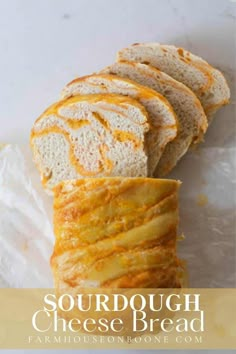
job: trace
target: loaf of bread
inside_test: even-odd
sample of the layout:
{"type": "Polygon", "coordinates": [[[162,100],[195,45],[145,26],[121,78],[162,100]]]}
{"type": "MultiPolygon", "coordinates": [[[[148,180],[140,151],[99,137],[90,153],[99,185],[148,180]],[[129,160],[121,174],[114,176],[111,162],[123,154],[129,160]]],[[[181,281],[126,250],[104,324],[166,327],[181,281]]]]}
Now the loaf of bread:
{"type": "Polygon", "coordinates": [[[62,182],[54,188],[54,222],[55,244],[51,264],[56,288],[65,290],[78,287],[128,288],[147,287],[172,288],[181,286],[181,277],[180,262],[177,257],[176,252],[177,227],[178,223],[178,181],[146,178],[132,178],[114,177],[112,178],[91,178],[62,182]]]}
{"type": "MultiPolygon", "coordinates": [[[[169,102],[163,96],[149,88],[138,84],[130,80],[111,75],[100,74],[78,78],[69,83],[64,89],[62,93],[62,99],[77,95],[100,94],[119,94],[132,97],[138,100],[145,108],[150,119],[151,128],[147,134],[148,154],[148,158],[149,176],[152,176],[155,170],[166,145],[176,137],[177,131],[177,123],[175,114],[169,102]]],[[[189,134],[189,140],[193,137],[189,134]]]]}
{"type": "Polygon", "coordinates": [[[138,83],[149,87],[163,95],[171,104],[178,118],[178,132],[176,138],[167,145],[155,170],[154,176],[158,177],[162,177],[172,170],[179,160],[188,150],[191,144],[199,143],[207,129],[207,119],[200,102],[196,96],[188,87],[172,78],[168,75],[147,64],[142,64],[134,62],[121,61],[113,64],[103,70],[104,73],[116,74],[116,75],[134,80],[138,83]]]}
{"type": "Polygon", "coordinates": [[[202,141],[213,115],[218,109],[229,101],[230,92],[224,77],[221,73],[202,59],[181,48],[155,43],[133,45],[120,51],[117,57],[117,62],[104,69],[100,73],[75,79],[66,86],[62,92],[61,100],[50,107],[37,119],[32,129],[30,140],[34,158],[46,190],[54,193],[54,223],[55,243],[51,261],[51,265],[57,294],[64,292],[72,293],[88,287],[112,289],[117,288],[179,288],[187,285],[186,273],[184,263],[177,258],[178,198],[179,181],[149,178],[163,176],[169,173],[191,146],[202,141]]]}
{"type": "Polygon", "coordinates": [[[213,114],[222,106],[229,102],[230,95],[230,91],[226,81],[222,73],[210,65],[203,59],[183,49],[170,45],[162,45],[158,43],[137,43],[119,51],[117,58],[119,60],[125,60],[149,64],[166,73],[187,86],[194,92],[201,102],[204,109],[208,117],[209,122],[211,122],[213,114]]]}
{"type": "Polygon", "coordinates": [[[149,130],[148,115],[143,106],[133,98],[117,95],[88,95],[86,96],[76,96],[56,103],[47,109],[35,122],[31,134],[31,144],[35,161],[41,175],[43,185],[49,191],[61,181],[88,177],[111,176],[148,176],[147,155],[147,134],[149,130]]]}

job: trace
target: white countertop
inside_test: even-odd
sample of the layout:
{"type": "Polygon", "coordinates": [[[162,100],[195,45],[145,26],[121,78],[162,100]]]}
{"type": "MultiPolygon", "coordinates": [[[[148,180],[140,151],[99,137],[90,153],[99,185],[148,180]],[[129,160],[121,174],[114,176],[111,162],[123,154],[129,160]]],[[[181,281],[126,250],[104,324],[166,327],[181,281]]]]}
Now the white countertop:
{"type": "MultiPolygon", "coordinates": [[[[201,56],[221,69],[226,75],[232,87],[233,73],[236,69],[235,50],[235,30],[236,2],[232,0],[55,0],[8,0],[0,2],[0,136],[0,142],[12,142],[23,143],[28,142],[29,132],[34,121],[44,110],[47,106],[57,99],[62,87],[76,76],[88,74],[100,69],[114,61],[116,51],[134,42],[155,41],[180,45],[201,56]]],[[[218,128],[216,119],[215,127],[211,128],[212,134],[218,128]]],[[[221,110],[218,116],[224,115],[221,110]]]]}
{"type": "MultiPolygon", "coordinates": [[[[60,91],[66,83],[77,76],[91,73],[104,67],[114,60],[116,51],[134,42],[151,41],[180,45],[205,59],[222,70],[225,74],[231,87],[233,102],[235,93],[233,85],[236,68],[235,30],[236,26],[236,1],[231,0],[49,0],[9,0],[0,2],[0,142],[6,142],[27,143],[29,136],[29,132],[34,121],[46,107],[58,98],[60,91]]],[[[209,143],[213,146],[215,141],[225,144],[232,131],[234,118],[233,111],[235,106],[230,106],[219,112],[208,135],[212,135],[209,143]],[[219,127],[222,139],[218,139],[219,127]]]]}

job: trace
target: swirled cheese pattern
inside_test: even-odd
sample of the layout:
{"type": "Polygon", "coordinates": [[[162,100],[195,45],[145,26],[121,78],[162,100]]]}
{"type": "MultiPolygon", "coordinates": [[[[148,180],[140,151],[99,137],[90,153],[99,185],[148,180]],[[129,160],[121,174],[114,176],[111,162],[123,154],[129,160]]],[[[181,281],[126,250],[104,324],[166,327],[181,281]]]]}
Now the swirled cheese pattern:
{"type": "Polygon", "coordinates": [[[53,105],[42,114],[36,121],[31,133],[31,143],[36,164],[40,170],[43,183],[46,188],[50,189],[63,180],[91,177],[114,176],[148,176],[146,136],[149,129],[148,116],[143,106],[134,99],[118,95],[89,95],[87,96],[77,96],[63,100],[53,105]]]}

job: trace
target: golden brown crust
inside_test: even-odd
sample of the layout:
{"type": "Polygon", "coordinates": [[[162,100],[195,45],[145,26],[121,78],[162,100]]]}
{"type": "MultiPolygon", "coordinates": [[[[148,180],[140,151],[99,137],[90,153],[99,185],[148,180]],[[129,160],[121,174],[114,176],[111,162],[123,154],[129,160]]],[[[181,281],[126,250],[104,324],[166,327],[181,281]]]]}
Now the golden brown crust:
{"type": "Polygon", "coordinates": [[[115,178],[91,178],[73,181],[63,182],[54,188],[54,230],[56,237],[54,252],[51,258],[51,265],[53,270],[56,287],[75,287],[80,286],[85,282],[95,282],[98,286],[107,287],[174,287],[179,285],[178,272],[179,263],[176,254],[176,239],[178,220],[178,201],[177,194],[179,186],[179,182],[171,180],[159,180],[147,178],[115,178]]]}

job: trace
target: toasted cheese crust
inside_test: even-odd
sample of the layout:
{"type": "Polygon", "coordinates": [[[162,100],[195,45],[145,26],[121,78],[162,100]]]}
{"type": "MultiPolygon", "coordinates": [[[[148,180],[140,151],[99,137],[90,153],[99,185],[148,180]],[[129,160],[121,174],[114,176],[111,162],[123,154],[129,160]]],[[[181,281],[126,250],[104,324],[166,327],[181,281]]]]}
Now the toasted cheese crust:
{"type": "Polygon", "coordinates": [[[59,288],[72,288],[86,284],[94,284],[99,287],[176,287],[180,286],[178,275],[179,260],[176,255],[176,240],[178,220],[178,200],[177,195],[179,186],[179,182],[171,180],[161,180],[146,178],[94,178],[63,182],[54,189],[54,230],[56,238],[54,250],[51,260],[51,264],[54,276],[55,286],[59,288]]]}

